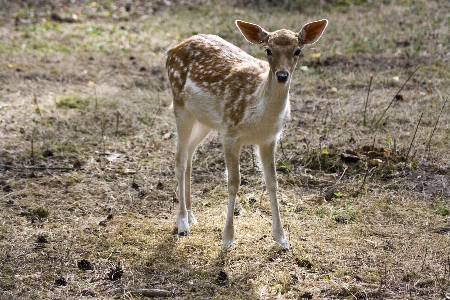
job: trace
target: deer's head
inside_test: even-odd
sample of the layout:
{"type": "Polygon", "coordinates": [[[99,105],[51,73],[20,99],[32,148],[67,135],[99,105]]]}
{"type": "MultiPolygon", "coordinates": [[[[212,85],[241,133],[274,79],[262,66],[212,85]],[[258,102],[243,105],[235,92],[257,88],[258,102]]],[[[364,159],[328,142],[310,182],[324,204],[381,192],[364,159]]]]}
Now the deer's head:
{"type": "Polygon", "coordinates": [[[271,72],[277,82],[281,84],[288,83],[298,60],[302,49],[306,45],[313,44],[318,41],[327,26],[328,21],[324,19],[306,24],[298,33],[289,30],[283,29],[272,32],[268,32],[258,25],[237,20],[236,24],[243,35],[251,43],[264,45],[271,72]]]}

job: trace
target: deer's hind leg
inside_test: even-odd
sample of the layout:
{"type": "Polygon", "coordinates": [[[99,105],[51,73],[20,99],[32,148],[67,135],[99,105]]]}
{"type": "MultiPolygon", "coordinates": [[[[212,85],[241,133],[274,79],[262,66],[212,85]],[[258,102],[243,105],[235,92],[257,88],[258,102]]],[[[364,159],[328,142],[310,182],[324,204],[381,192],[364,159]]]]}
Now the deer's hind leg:
{"type": "Polygon", "coordinates": [[[186,171],[185,182],[185,190],[186,208],[188,212],[188,221],[190,225],[197,224],[197,221],[192,211],[191,200],[191,194],[190,190],[191,186],[191,179],[190,181],[191,176],[192,158],[195,151],[199,144],[204,140],[211,130],[210,128],[204,125],[197,121],[194,124],[189,140],[188,147],[188,158],[186,171]]]}
{"type": "Polygon", "coordinates": [[[178,182],[179,202],[179,208],[177,216],[178,235],[188,235],[190,231],[189,225],[197,222],[191,210],[190,187],[190,181],[192,157],[196,148],[202,140],[206,137],[210,130],[209,128],[199,123],[191,113],[183,107],[174,106],[174,112],[176,120],[178,138],[176,159],[175,162],[175,174],[178,182]]]}
{"type": "Polygon", "coordinates": [[[179,204],[179,208],[177,216],[178,235],[188,235],[190,231],[189,230],[188,215],[186,203],[186,179],[188,159],[188,144],[195,121],[195,119],[188,111],[183,108],[177,108],[175,105],[174,110],[176,120],[178,141],[177,144],[177,150],[175,162],[175,174],[178,182],[179,204]]]}

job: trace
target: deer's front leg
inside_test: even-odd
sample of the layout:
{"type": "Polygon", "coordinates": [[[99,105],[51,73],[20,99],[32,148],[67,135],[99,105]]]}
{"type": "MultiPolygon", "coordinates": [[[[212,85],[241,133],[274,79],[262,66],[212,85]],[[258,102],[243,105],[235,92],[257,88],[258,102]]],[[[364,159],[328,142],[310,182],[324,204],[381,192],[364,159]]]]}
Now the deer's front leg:
{"type": "Polygon", "coordinates": [[[267,190],[269,194],[272,216],[272,232],[274,240],[280,244],[283,248],[287,250],[289,249],[289,245],[285,237],[284,230],[282,226],[278,203],[277,194],[277,186],[278,188],[275,161],[275,154],[276,142],[274,141],[267,144],[259,145],[260,157],[263,167],[263,168],[267,190]]]}
{"type": "Polygon", "coordinates": [[[241,145],[233,140],[224,139],[223,143],[224,147],[225,158],[228,175],[228,204],[226,221],[222,237],[222,243],[223,249],[229,248],[233,244],[234,240],[234,211],[237,193],[239,188],[240,182],[239,158],[241,149],[241,145]]]}

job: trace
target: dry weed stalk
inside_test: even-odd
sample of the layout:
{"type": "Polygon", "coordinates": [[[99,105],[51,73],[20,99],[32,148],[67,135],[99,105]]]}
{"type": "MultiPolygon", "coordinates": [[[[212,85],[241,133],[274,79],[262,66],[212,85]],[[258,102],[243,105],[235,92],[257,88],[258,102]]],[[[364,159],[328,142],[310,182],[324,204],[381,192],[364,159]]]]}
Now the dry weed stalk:
{"type": "Polygon", "coordinates": [[[373,78],[373,74],[370,78],[370,80],[368,88],[367,95],[365,103],[365,105],[363,117],[363,125],[366,126],[366,115],[367,109],[369,98],[371,86],[373,78]]]}
{"type": "Polygon", "coordinates": [[[391,101],[378,120],[374,125],[377,126],[383,118],[386,113],[393,103],[397,98],[399,94],[403,89],[404,87],[410,79],[416,72],[420,67],[419,65],[410,75],[399,90],[398,91],[392,99],[391,101]]]}
{"type": "Polygon", "coordinates": [[[363,189],[366,183],[367,178],[369,173],[377,167],[374,167],[370,169],[367,167],[366,166],[366,171],[364,176],[363,179],[363,180],[359,188],[360,189],[358,189],[353,193],[355,197],[356,196],[359,195],[363,189]]]}
{"type": "Polygon", "coordinates": [[[419,125],[420,125],[423,114],[423,112],[422,112],[418,121],[414,134],[413,139],[411,141],[405,158],[408,159],[410,152],[411,149],[415,139],[418,129],[419,125]]]}
{"type": "Polygon", "coordinates": [[[428,154],[430,150],[430,144],[433,136],[436,129],[441,116],[444,109],[450,97],[450,95],[448,95],[445,101],[442,106],[439,114],[435,124],[432,131],[430,135],[430,137],[427,143],[426,149],[428,154]]]}

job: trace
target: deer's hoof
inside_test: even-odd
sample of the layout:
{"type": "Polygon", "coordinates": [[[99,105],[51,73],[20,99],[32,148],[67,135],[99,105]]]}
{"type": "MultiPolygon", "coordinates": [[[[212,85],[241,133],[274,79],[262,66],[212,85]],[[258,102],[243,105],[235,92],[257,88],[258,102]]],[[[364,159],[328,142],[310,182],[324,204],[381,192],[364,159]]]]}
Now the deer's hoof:
{"type": "Polygon", "coordinates": [[[195,217],[193,213],[191,212],[193,211],[188,211],[188,221],[189,225],[197,225],[198,223],[198,222],[195,217]]]}
{"type": "Polygon", "coordinates": [[[223,240],[222,245],[222,249],[225,250],[226,250],[232,247],[234,243],[234,241],[232,240],[223,240]]]}
{"type": "Polygon", "coordinates": [[[189,235],[190,231],[188,220],[188,218],[186,217],[179,217],[177,221],[178,230],[178,234],[181,236],[185,236],[189,235]]]}

